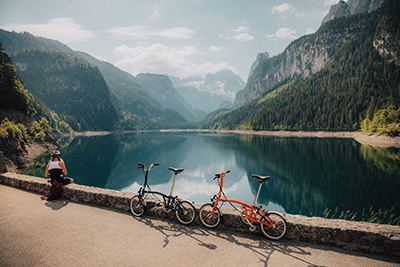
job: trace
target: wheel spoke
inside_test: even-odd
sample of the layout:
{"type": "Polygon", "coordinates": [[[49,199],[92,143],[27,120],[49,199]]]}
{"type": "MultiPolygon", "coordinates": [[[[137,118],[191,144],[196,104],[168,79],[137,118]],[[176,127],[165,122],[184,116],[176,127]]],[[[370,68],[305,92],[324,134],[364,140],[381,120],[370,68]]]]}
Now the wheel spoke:
{"type": "Polygon", "coordinates": [[[286,235],[287,225],[285,219],[279,214],[274,212],[270,212],[266,214],[265,213],[265,218],[262,218],[261,222],[266,222],[264,221],[268,220],[268,224],[272,223],[272,227],[269,227],[271,226],[265,224],[261,224],[261,229],[264,235],[268,238],[274,240],[278,240],[284,237],[285,233],[286,235]]]}
{"type": "Polygon", "coordinates": [[[199,217],[201,222],[205,227],[210,228],[214,228],[218,226],[220,224],[221,220],[221,214],[218,208],[215,208],[215,212],[213,214],[214,207],[213,205],[208,203],[209,204],[205,204],[200,208],[199,213],[199,217]]]}
{"type": "Polygon", "coordinates": [[[183,224],[188,225],[192,223],[195,220],[196,212],[195,208],[191,202],[184,200],[179,202],[178,202],[176,206],[176,216],[179,222],[183,224]]]}

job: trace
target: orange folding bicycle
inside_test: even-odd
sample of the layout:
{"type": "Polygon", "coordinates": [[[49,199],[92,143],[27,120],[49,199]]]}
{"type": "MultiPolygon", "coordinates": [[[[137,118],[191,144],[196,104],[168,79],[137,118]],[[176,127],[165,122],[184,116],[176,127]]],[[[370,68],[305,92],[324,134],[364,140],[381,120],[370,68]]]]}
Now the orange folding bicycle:
{"type": "Polygon", "coordinates": [[[232,199],[227,199],[223,191],[223,180],[225,175],[230,172],[229,169],[228,171],[219,173],[215,175],[214,179],[220,179],[220,188],[218,194],[211,199],[211,203],[207,203],[202,206],[199,211],[199,217],[201,222],[205,227],[214,228],[220,225],[222,214],[218,206],[218,202],[228,202],[237,210],[241,213],[241,217],[244,223],[250,226],[249,230],[253,232],[257,229],[253,224],[256,223],[260,224],[261,230],[266,237],[273,240],[279,240],[284,237],[287,229],[287,225],[286,220],[282,214],[272,211],[267,211],[260,206],[255,206],[263,183],[268,180],[271,176],[262,176],[254,174],[251,176],[258,179],[260,184],[253,205],[250,205],[240,201],[232,199]],[[240,211],[230,203],[236,203],[240,205],[242,210],[240,211]]]}

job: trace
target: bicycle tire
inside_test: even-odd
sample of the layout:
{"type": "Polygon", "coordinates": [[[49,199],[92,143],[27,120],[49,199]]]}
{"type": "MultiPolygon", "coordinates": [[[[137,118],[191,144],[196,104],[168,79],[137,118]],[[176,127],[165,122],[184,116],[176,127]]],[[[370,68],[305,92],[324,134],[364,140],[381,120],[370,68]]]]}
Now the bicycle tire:
{"type": "Polygon", "coordinates": [[[181,224],[188,225],[190,225],[195,220],[196,214],[196,210],[194,206],[191,202],[185,200],[181,200],[180,202],[179,200],[179,205],[183,210],[184,212],[181,211],[179,207],[175,207],[177,208],[176,212],[176,216],[178,220],[181,224]]]}
{"type": "Polygon", "coordinates": [[[273,222],[273,227],[269,227],[269,226],[264,224],[260,224],[260,226],[261,230],[266,237],[272,240],[278,240],[282,239],[285,235],[287,230],[287,225],[286,221],[281,214],[280,214],[276,212],[267,212],[261,220],[261,222],[265,221],[267,219],[264,217],[266,217],[271,221],[273,222]]]}
{"type": "Polygon", "coordinates": [[[130,209],[133,215],[137,217],[139,217],[143,215],[145,210],[144,205],[144,200],[137,195],[133,196],[130,202],[130,209]]]}
{"type": "Polygon", "coordinates": [[[201,222],[205,227],[210,228],[215,228],[220,224],[222,215],[220,211],[217,207],[215,207],[215,211],[211,217],[210,215],[214,208],[214,204],[207,203],[202,206],[199,211],[199,218],[201,222]]]}

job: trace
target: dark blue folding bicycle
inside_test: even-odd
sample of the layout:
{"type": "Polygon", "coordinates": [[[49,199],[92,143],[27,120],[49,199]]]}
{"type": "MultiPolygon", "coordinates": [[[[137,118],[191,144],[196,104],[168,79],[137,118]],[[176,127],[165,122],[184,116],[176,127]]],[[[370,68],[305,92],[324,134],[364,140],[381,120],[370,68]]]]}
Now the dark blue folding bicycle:
{"type": "Polygon", "coordinates": [[[172,185],[171,190],[169,195],[156,191],[152,191],[148,183],[148,172],[154,167],[160,164],[151,164],[147,170],[144,164],[138,162],[139,169],[143,169],[145,175],[145,179],[144,184],[139,190],[137,195],[133,196],[130,202],[130,207],[131,211],[134,216],[142,216],[147,209],[146,199],[148,194],[152,194],[158,201],[154,209],[163,208],[165,212],[174,211],[179,222],[185,225],[189,225],[195,220],[196,214],[195,206],[189,201],[178,198],[178,196],[172,196],[173,190],[175,184],[176,178],[179,173],[183,172],[183,169],[179,168],[173,168],[171,167],[168,169],[174,172],[174,179],[172,185]],[[162,201],[156,196],[160,196],[164,199],[162,201]],[[145,190],[147,186],[148,190],[145,190]]]}

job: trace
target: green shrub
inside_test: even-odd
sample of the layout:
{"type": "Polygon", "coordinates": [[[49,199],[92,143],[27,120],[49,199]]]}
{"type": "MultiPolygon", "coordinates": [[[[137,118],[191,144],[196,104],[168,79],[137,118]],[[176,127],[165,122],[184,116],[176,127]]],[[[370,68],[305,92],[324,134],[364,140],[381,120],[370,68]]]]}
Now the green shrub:
{"type": "Polygon", "coordinates": [[[1,129],[7,133],[5,134],[6,133],[1,134],[6,138],[10,140],[16,144],[19,149],[20,147],[20,138],[21,140],[23,136],[21,131],[17,125],[15,125],[15,123],[11,121],[7,118],[5,118],[2,122],[0,126],[1,129]]]}
{"type": "Polygon", "coordinates": [[[12,121],[6,118],[0,123],[0,138],[8,139],[16,144],[18,148],[21,148],[21,144],[26,144],[32,142],[32,140],[39,143],[44,141],[50,134],[51,131],[47,120],[44,118],[41,119],[40,123],[36,121],[33,122],[33,126],[27,129],[22,123],[17,125],[12,121]]]}
{"type": "Polygon", "coordinates": [[[384,109],[379,110],[373,114],[373,120],[365,119],[361,124],[361,131],[366,134],[373,134],[391,136],[400,136],[400,108],[396,109],[396,107],[392,105],[384,109]]]}

